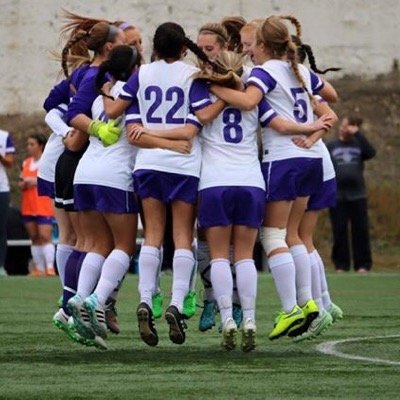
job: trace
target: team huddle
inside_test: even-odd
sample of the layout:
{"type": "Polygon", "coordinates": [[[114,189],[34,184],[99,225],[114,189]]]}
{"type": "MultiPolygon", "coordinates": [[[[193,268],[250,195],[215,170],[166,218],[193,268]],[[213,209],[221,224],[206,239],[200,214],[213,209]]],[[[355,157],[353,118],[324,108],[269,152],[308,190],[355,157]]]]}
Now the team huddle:
{"type": "Polygon", "coordinates": [[[206,297],[199,323],[200,332],[215,326],[216,313],[220,313],[222,345],[227,351],[236,348],[239,328],[241,332],[241,349],[247,353],[256,347],[256,322],[257,272],[252,252],[259,236],[282,306],[269,335],[271,341],[286,335],[297,341],[314,338],[343,316],[341,309],[331,301],[323,263],[313,243],[313,234],[320,210],[334,205],[336,187],[334,169],[322,137],[338,119],[328,104],[337,100],[337,93],[330,83],[320,77],[311,48],[301,42],[301,24],[293,16],[274,16],[249,22],[240,17],[230,17],[200,27],[196,44],[189,39],[180,25],[169,21],[159,25],[154,33],[151,63],[144,64],[140,31],[128,22],[100,20],[67,13],[63,31],[68,38],[60,58],[65,78],[52,89],[45,101],[46,121],[52,131],[40,163],[38,177],[38,194],[53,198],[60,232],[56,261],[63,290],[62,303],[52,322],[77,343],[107,349],[107,332],[120,333],[114,306],[135,249],[139,213],[143,227],[144,241],[139,254],[139,303],[136,312],[140,337],[148,346],[156,346],[159,340],[155,320],[164,315],[172,343],[181,344],[186,341],[187,320],[196,313],[195,277],[199,271],[206,297]],[[164,312],[160,279],[167,208],[171,211],[174,251],[171,299],[164,312]],[[296,36],[289,33],[288,22],[295,28],[296,36]],[[188,51],[194,54],[195,61],[186,60],[188,51]],[[307,57],[311,70],[301,64],[307,57]]]}

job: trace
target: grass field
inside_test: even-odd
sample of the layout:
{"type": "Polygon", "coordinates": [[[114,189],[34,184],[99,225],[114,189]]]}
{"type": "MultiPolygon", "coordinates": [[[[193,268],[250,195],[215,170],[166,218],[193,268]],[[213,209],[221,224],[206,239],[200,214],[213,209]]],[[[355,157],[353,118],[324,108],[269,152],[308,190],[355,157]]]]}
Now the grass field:
{"type": "MultiPolygon", "coordinates": [[[[260,275],[258,307],[258,346],[255,352],[246,355],[239,350],[227,353],[219,347],[220,338],[216,330],[202,334],[197,330],[198,314],[190,320],[186,343],[181,346],[172,345],[168,339],[166,322],[157,322],[161,341],[157,348],[150,348],[141,342],[138,336],[134,311],[137,303],[136,276],[130,276],[126,279],[119,301],[119,316],[122,328],[121,335],[109,338],[109,350],[105,352],[80,346],[68,340],[66,336],[51,325],[51,317],[56,310],[55,302],[59,294],[59,282],[57,278],[39,278],[11,277],[0,280],[0,399],[166,399],[327,399],[331,398],[354,399],[399,399],[400,392],[400,273],[371,273],[368,277],[351,274],[329,275],[332,297],[344,310],[346,319],[336,324],[319,339],[311,342],[294,344],[287,337],[271,343],[266,337],[272,325],[273,314],[279,307],[271,276],[260,275]],[[371,361],[359,361],[337,357],[320,353],[315,346],[327,341],[361,337],[394,336],[389,338],[376,338],[339,344],[335,349],[349,355],[368,357],[371,361]],[[393,365],[373,362],[376,358],[393,361],[393,365]]],[[[170,276],[163,276],[164,288],[170,288],[170,276]]]]}

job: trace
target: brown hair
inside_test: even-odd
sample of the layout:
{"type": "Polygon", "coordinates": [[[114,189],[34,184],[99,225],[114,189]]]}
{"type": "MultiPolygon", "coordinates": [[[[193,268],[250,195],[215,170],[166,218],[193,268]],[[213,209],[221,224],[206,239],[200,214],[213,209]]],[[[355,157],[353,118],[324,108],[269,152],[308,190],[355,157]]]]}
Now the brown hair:
{"type": "Polygon", "coordinates": [[[355,125],[359,127],[363,124],[363,119],[360,117],[355,115],[351,115],[347,117],[348,123],[350,125],[355,125]]]}
{"type": "Polygon", "coordinates": [[[204,34],[216,35],[216,40],[221,46],[221,47],[225,46],[228,42],[229,38],[227,30],[225,28],[222,24],[218,23],[208,23],[204,25],[199,29],[199,35],[204,34]]]}
{"type": "Polygon", "coordinates": [[[62,68],[65,76],[69,77],[69,70],[73,70],[83,64],[91,62],[90,50],[96,54],[101,52],[102,48],[106,42],[115,40],[119,30],[112,22],[102,19],[87,17],[76,14],[63,10],[66,22],[61,29],[61,35],[68,35],[68,40],[62,51],[61,62],[62,68]]]}
{"type": "Polygon", "coordinates": [[[290,64],[293,72],[297,80],[308,95],[313,106],[315,105],[315,100],[309,91],[301,74],[298,65],[297,47],[293,42],[287,26],[282,20],[288,20],[295,26],[297,35],[300,39],[301,33],[301,26],[299,21],[293,16],[271,16],[265,20],[263,24],[257,29],[256,38],[258,44],[263,43],[265,47],[269,50],[272,58],[279,59],[286,57],[290,64]]]}
{"type": "Polygon", "coordinates": [[[231,17],[226,17],[220,22],[225,28],[228,33],[229,37],[228,44],[228,50],[233,51],[240,53],[242,52],[242,47],[240,35],[240,31],[246,23],[246,21],[243,17],[239,16],[229,16],[231,17]]]}

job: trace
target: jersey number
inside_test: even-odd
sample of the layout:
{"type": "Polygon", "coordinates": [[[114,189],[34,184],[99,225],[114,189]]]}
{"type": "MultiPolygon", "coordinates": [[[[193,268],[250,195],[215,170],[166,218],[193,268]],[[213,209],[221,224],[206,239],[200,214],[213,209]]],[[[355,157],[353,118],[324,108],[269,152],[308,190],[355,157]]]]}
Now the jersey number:
{"type": "Polygon", "coordinates": [[[224,138],[226,142],[231,143],[238,143],[242,141],[243,137],[243,130],[240,124],[241,120],[242,120],[242,116],[241,112],[237,109],[227,108],[223,113],[223,125],[224,123],[223,132],[224,138]]]}
{"type": "Polygon", "coordinates": [[[303,88],[291,88],[290,90],[295,101],[294,102],[294,109],[293,114],[296,121],[300,123],[304,123],[307,122],[307,103],[305,99],[300,97],[301,96],[307,95],[303,88]]]}
{"type": "Polygon", "coordinates": [[[167,102],[172,103],[165,117],[165,122],[169,124],[184,124],[185,118],[175,117],[175,115],[184,104],[184,92],[182,88],[176,87],[172,87],[168,88],[164,95],[161,88],[157,86],[147,86],[144,93],[146,100],[152,101],[152,103],[148,110],[146,114],[146,118],[147,122],[152,123],[156,123],[160,124],[164,122],[163,121],[162,117],[158,117],[154,115],[156,111],[160,106],[163,101],[167,102]]]}

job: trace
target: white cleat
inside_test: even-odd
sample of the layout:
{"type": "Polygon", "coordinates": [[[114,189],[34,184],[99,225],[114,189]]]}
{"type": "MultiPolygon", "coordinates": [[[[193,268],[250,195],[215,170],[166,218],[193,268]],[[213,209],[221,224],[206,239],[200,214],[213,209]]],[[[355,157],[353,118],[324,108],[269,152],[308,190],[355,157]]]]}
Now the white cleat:
{"type": "Polygon", "coordinates": [[[243,325],[242,334],[242,341],[241,345],[242,351],[247,352],[249,352],[255,349],[256,345],[256,325],[254,320],[250,318],[248,318],[244,321],[243,325]]]}
{"type": "Polygon", "coordinates": [[[325,310],[320,310],[318,317],[312,321],[307,331],[293,339],[294,342],[298,342],[306,340],[312,339],[320,335],[328,329],[332,325],[333,321],[331,314],[325,310]]]}
{"type": "Polygon", "coordinates": [[[223,323],[222,332],[222,339],[221,346],[227,350],[232,350],[236,347],[237,329],[238,331],[237,326],[233,318],[229,318],[223,323]]]}

